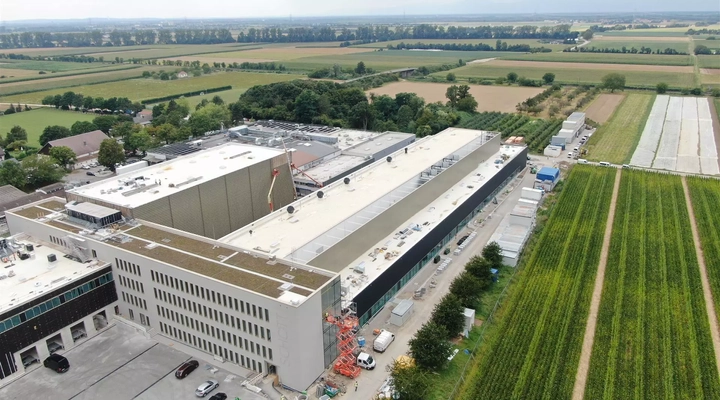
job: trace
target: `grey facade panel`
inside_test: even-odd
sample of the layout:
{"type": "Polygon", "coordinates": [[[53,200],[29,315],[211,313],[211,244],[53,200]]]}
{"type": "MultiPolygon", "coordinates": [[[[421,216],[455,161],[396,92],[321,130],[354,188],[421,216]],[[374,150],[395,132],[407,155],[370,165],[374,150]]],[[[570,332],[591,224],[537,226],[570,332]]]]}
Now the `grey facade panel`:
{"type": "Polygon", "coordinates": [[[227,191],[224,177],[220,177],[199,185],[199,192],[202,209],[202,219],[204,226],[205,236],[215,239],[226,235],[231,232],[227,191]]]}
{"type": "Polygon", "coordinates": [[[335,245],[309,262],[313,266],[331,271],[340,271],[377,243],[378,239],[387,236],[413,216],[452,187],[473,171],[481,163],[490,159],[500,149],[500,136],[498,135],[443,172],[435,178],[429,181],[408,196],[401,200],[335,245]]]}
{"type": "Polygon", "coordinates": [[[269,207],[267,199],[272,179],[272,172],[271,161],[269,160],[264,162],[253,165],[248,168],[250,181],[250,185],[252,188],[252,196],[251,203],[253,218],[255,220],[260,218],[269,213],[269,207]]]}
{"type": "Polygon", "coordinates": [[[248,169],[242,169],[225,176],[225,181],[229,207],[229,220],[232,231],[239,229],[253,221],[253,216],[251,203],[252,201],[252,189],[250,185],[249,173],[248,169]]]}
{"type": "Polygon", "coordinates": [[[145,220],[159,224],[172,227],[172,218],[169,198],[165,197],[141,206],[132,210],[133,217],[139,219],[145,220]]]}
{"type": "Polygon", "coordinates": [[[201,205],[199,191],[199,185],[182,191],[169,196],[170,204],[172,215],[172,227],[184,231],[204,236],[206,236],[202,219],[201,205]]]}

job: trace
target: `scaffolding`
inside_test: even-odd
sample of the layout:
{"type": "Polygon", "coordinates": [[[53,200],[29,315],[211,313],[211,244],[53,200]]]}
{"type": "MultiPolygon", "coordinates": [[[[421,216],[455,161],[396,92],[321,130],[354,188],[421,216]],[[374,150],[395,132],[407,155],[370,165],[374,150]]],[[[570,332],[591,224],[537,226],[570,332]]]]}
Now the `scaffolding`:
{"type": "Polygon", "coordinates": [[[350,309],[344,309],[340,316],[326,315],[326,322],[336,325],[338,329],[337,335],[339,355],[334,365],[334,372],[353,379],[360,375],[361,370],[357,363],[357,358],[356,353],[358,349],[356,338],[356,334],[359,327],[358,319],[355,313],[350,309]]]}

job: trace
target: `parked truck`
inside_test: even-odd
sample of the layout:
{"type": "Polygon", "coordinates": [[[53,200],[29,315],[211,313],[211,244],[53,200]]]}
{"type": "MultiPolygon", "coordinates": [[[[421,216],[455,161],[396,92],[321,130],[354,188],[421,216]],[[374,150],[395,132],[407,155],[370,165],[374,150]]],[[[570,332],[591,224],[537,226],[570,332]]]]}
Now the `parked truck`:
{"type": "Polygon", "coordinates": [[[392,332],[383,329],[374,341],[373,346],[374,350],[381,353],[385,351],[394,340],[395,336],[392,332]]]}

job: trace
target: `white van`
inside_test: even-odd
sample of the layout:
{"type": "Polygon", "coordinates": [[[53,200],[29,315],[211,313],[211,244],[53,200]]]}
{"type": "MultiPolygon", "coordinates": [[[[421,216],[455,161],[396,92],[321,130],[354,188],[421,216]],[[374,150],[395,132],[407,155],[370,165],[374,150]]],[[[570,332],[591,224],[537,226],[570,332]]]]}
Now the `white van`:
{"type": "Polygon", "coordinates": [[[589,164],[589,162],[585,159],[578,159],[578,161],[576,161],[580,164],[589,164]]]}
{"type": "Polygon", "coordinates": [[[597,163],[601,166],[610,166],[612,165],[608,162],[600,161],[602,162],[597,163]]]}
{"type": "Polygon", "coordinates": [[[382,330],[378,337],[374,341],[373,346],[374,350],[381,353],[385,351],[394,340],[395,336],[392,332],[386,330],[382,330]]]}
{"type": "Polygon", "coordinates": [[[372,370],[376,367],[376,362],[368,353],[362,352],[358,355],[356,365],[367,370],[372,370]]]}

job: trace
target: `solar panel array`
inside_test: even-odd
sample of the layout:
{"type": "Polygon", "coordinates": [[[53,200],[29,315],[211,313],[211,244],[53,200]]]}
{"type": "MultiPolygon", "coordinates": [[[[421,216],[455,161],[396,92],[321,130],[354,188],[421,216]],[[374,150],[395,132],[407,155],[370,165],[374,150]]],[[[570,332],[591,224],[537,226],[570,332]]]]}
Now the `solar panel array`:
{"type": "Polygon", "coordinates": [[[286,122],[278,121],[271,121],[264,120],[258,121],[255,124],[263,127],[280,130],[297,131],[309,133],[332,133],[340,130],[340,128],[327,126],[315,125],[309,125],[286,122]]]}

